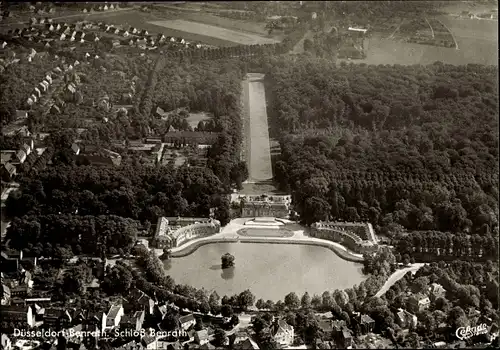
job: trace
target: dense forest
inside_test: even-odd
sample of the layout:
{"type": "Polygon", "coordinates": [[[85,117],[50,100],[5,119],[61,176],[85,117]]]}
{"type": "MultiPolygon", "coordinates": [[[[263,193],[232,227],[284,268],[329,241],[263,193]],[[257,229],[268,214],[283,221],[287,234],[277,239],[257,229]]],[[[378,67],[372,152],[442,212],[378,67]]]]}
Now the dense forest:
{"type": "MultiPolygon", "coordinates": [[[[211,208],[215,208],[215,215],[223,224],[227,223],[229,216],[229,201],[225,198],[223,185],[211,170],[192,167],[175,169],[171,167],[150,167],[98,168],[90,166],[56,166],[39,172],[36,177],[22,178],[21,191],[11,194],[7,202],[6,215],[15,218],[6,235],[14,249],[30,249],[42,242],[53,244],[69,245],[74,252],[97,253],[91,249],[96,240],[89,240],[90,247],[84,246],[83,237],[93,230],[105,235],[125,235],[107,240],[107,251],[121,249],[126,253],[131,247],[131,239],[137,230],[130,228],[130,235],[119,228],[123,220],[137,220],[146,225],[145,230],[161,216],[178,216],[207,217],[211,208]],[[104,216],[116,223],[104,229],[97,229],[90,218],[104,216]],[[58,236],[60,232],[64,232],[64,239],[58,236]],[[54,215],[58,216],[59,220],[54,220],[54,215]]],[[[50,246],[43,254],[49,254],[50,246]]]]}
{"type": "Polygon", "coordinates": [[[394,66],[334,65],[322,59],[296,59],[279,58],[259,63],[265,69],[270,102],[269,114],[272,134],[280,140],[283,157],[275,163],[275,178],[283,190],[291,190],[294,202],[305,223],[328,218],[354,221],[369,220],[384,231],[396,224],[410,230],[432,230],[475,233],[486,235],[498,233],[498,139],[496,132],[498,125],[495,77],[495,68],[473,65],[455,67],[438,63],[428,66],[394,66]]]}

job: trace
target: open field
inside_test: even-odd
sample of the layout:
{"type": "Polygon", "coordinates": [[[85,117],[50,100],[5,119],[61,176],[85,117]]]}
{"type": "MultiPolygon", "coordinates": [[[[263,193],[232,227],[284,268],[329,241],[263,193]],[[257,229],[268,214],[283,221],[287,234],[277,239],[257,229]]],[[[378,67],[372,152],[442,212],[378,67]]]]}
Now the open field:
{"type": "Polygon", "coordinates": [[[190,112],[188,117],[186,119],[191,127],[194,129],[198,124],[200,121],[204,121],[212,119],[212,117],[206,113],[205,112],[201,112],[195,113],[190,112]]]}
{"type": "Polygon", "coordinates": [[[267,23],[263,23],[247,21],[231,19],[223,17],[216,16],[205,12],[201,13],[184,13],[181,15],[182,19],[206,24],[233,30],[238,31],[243,31],[267,37],[268,32],[265,27],[267,23]]]}
{"type": "MultiPolygon", "coordinates": [[[[498,60],[497,33],[493,32],[485,37],[486,33],[484,30],[461,30],[459,25],[450,22],[451,26],[448,25],[449,19],[443,21],[455,36],[459,49],[416,44],[412,43],[399,42],[375,36],[365,40],[365,46],[367,55],[367,59],[357,60],[338,60],[348,62],[372,64],[400,64],[404,65],[421,64],[431,64],[437,61],[450,64],[459,65],[472,63],[477,64],[498,65],[498,60]]],[[[459,20],[452,20],[456,21],[463,22],[459,20]]]]}
{"type": "Polygon", "coordinates": [[[249,33],[240,32],[223,28],[205,24],[178,19],[174,20],[154,21],[149,23],[151,24],[177,31],[187,33],[184,35],[178,35],[186,38],[189,40],[188,35],[193,34],[199,36],[208,36],[237,44],[249,45],[260,44],[267,44],[278,43],[279,41],[271,38],[267,38],[257,35],[249,33]]]}

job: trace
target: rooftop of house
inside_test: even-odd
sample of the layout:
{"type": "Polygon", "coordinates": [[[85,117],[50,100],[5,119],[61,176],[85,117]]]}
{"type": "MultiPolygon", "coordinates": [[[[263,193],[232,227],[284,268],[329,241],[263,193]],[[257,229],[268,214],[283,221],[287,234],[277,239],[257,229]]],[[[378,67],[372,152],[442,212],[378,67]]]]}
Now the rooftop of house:
{"type": "Polygon", "coordinates": [[[145,336],[140,340],[146,345],[146,346],[151,344],[156,341],[156,337],[155,337],[151,335],[147,335],[145,336]]]}
{"type": "Polygon", "coordinates": [[[418,293],[414,295],[415,299],[417,300],[419,304],[425,303],[429,303],[430,302],[429,298],[425,295],[421,293],[418,293]]]}
{"type": "Polygon", "coordinates": [[[13,151],[6,151],[2,150],[0,154],[1,164],[4,164],[8,162],[12,159],[16,152],[17,151],[11,150],[13,151]]]}
{"type": "Polygon", "coordinates": [[[209,334],[207,329],[202,329],[204,330],[196,331],[196,336],[201,340],[205,340],[209,339],[209,334]]]}
{"type": "Polygon", "coordinates": [[[281,319],[277,321],[277,326],[274,333],[283,332],[289,332],[293,331],[293,326],[289,325],[285,320],[281,319]]]}
{"type": "Polygon", "coordinates": [[[124,315],[120,320],[120,324],[125,324],[132,323],[132,318],[128,315],[124,315]]]}
{"type": "Polygon", "coordinates": [[[71,318],[71,315],[70,317],[69,313],[62,309],[54,308],[46,308],[45,310],[45,314],[44,318],[60,318],[65,316],[69,318],[71,318]]]}
{"type": "Polygon", "coordinates": [[[437,283],[432,283],[429,288],[429,291],[432,293],[440,293],[445,291],[443,286],[437,283]]]}
{"type": "Polygon", "coordinates": [[[144,316],[145,312],[143,311],[138,311],[134,312],[134,313],[131,318],[133,319],[131,320],[136,320],[142,318],[144,316]]]}
{"type": "Polygon", "coordinates": [[[373,323],[375,322],[369,315],[363,314],[360,318],[360,322],[365,324],[369,323],[373,323]]]}
{"type": "Polygon", "coordinates": [[[397,315],[401,320],[405,320],[407,317],[411,317],[414,316],[414,315],[406,310],[402,309],[399,309],[397,313],[397,315]]]}
{"type": "Polygon", "coordinates": [[[107,318],[112,318],[112,319],[116,318],[122,307],[122,305],[118,304],[120,305],[113,305],[111,306],[107,315],[107,318]]]}
{"type": "Polygon", "coordinates": [[[0,314],[4,313],[7,314],[7,313],[12,314],[18,314],[22,313],[24,314],[28,312],[31,307],[29,306],[5,306],[2,305],[1,309],[0,307],[0,314]]]}
{"type": "Polygon", "coordinates": [[[193,315],[194,314],[190,314],[188,315],[182,316],[179,318],[179,322],[182,324],[190,322],[195,321],[195,319],[193,315]]]}
{"type": "Polygon", "coordinates": [[[329,319],[320,319],[318,322],[319,327],[325,332],[331,332],[333,329],[333,320],[329,319]]]}

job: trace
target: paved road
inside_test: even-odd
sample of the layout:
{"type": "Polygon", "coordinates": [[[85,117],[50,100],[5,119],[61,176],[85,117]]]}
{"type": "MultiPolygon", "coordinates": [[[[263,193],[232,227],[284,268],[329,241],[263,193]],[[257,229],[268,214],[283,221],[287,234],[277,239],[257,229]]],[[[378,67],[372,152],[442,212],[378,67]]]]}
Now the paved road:
{"type": "Polygon", "coordinates": [[[375,297],[380,297],[384,294],[385,294],[387,290],[399,280],[405,276],[409,271],[415,272],[419,270],[419,269],[426,264],[422,263],[415,263],[417,264],[413,264],[409,267],[397,270],[390,276],[386,282],[382,287],[376,294],[375,297]]]}

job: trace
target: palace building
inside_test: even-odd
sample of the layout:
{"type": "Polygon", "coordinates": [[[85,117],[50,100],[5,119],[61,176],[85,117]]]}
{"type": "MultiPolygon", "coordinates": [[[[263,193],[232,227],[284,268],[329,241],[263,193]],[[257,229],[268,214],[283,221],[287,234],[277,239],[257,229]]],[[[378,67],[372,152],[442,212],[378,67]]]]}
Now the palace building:
{"type": "Polygon", "coordinates": [[[154,238],[154,246],[159,249],[177,247],[190,240],[215,234],[220,232],[220,221],[210,218],[202,218],[160,217],[157,226],[154,238]]]}

